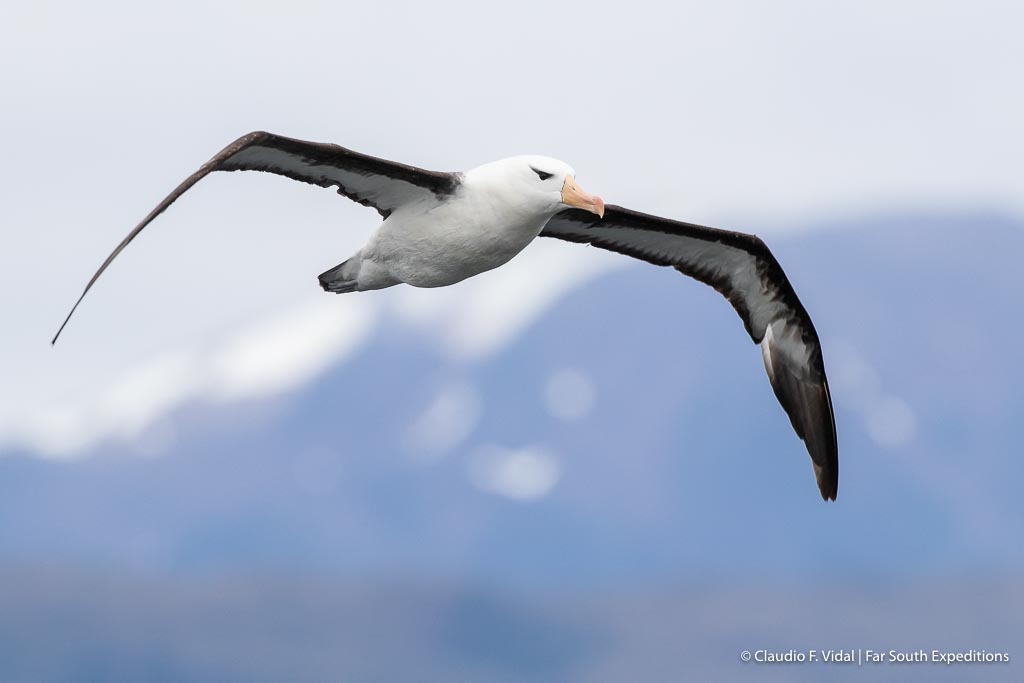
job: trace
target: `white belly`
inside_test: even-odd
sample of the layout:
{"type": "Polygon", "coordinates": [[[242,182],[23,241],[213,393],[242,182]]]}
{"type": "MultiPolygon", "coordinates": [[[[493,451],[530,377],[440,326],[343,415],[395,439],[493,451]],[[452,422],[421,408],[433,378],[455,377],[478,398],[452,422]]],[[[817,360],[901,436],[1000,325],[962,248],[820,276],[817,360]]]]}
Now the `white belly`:
{"type": "Polygon", "coordinates": [[[504,264],[525,248],[540,232],[550,216],[524,215],[502,206],[486,205],[458,196],[425,212],[413,209],[396,211],[383,223],[361,252],[364,259],[385,270],[396,280],[418,287],[436,287],[449,285],[504,264]]]}

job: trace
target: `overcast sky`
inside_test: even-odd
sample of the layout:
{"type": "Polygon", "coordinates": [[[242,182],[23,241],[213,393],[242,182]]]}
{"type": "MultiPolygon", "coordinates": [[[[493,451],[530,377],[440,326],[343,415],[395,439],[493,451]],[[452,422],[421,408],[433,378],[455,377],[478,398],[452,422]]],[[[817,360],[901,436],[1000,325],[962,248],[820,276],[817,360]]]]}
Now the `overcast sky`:
{"type": "Polygon", "coordinates": [[[0,11],[0,116],[4,137],[0,365],[0,445],[16,443],[67,455],[105,433],[130,431],[185,400],[202,396],[222,400],[286,389],[356,348],[381,316],[399,316],[426,329],[453,358],[466,363],[496,350],[570,286],[622,261],[565,244],[536,245],[509,266],[441,293],[404,288],[354,297],[326,297],[316,285],[315,275],[348,257],[376,224],[376,214],[326,191],[260,174],[224,174],[205,179],[133,244],[90,295],[55,350],[47,342],[94,269],[132,226],[177,183],[233,138],[255,128],[326,142],[438,170],[459,170],[515,153],[547,153],[574,165],[582,185],[614,204],[774,236],[822,218],[898,210],[982,207],[1019,214],[1024,207],[1024,98],[1020,86],[1024,10],[1013,2],[773,2],[694,3],[430,3],[179,2],[164,6],[133,3],[6,3],[0,11]],[[495,301],[513,312],[496,319],[495,301]]]}

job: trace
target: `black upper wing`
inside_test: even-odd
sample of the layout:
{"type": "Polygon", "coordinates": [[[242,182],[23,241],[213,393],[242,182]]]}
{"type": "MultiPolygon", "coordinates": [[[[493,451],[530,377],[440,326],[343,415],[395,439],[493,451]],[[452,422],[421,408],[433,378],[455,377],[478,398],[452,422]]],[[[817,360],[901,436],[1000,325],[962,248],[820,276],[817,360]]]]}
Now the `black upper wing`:
{"type": "Polygon", "coordinates": [[[111,262],[146,226],[196,183],[211,172],[249,170],[269,172],[323,187],[337,187],[339,193],[361,204],[375,208],[385,218],[396,208],[402,205],[446,196],[454,192],[459,182],[459,174],[430,171],[358,153],[336,145],[303,141],[258,131],[243,136],[231,143],[178,186],[145,217],[110,254],[90,280],[51,343],[55,342],[85,295],[111,262]]]}
{"type": "Polygon", "coordinates": [[[810,318],[781,267],[764,242],[755,236],[675,221],[607,205],[604,218],[576,209],[563,211],[552,218],[540,235],[588,244],[641,259],[657,265],[668,266],[715,288],[731,302],[754,342],[760,344],[769,379],[798,436],[805,441],[823,500],[835,499],[838,486],[838,451],[833,410],[818,337],[810,318]]]}

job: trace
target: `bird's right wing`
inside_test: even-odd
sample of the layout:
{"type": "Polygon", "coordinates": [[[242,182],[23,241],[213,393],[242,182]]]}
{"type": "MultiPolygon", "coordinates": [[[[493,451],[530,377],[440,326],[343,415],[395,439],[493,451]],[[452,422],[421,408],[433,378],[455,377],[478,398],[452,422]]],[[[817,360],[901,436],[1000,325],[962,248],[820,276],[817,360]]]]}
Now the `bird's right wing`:
{"type": "Polygon", "coordinates": [[[711,286],[725,296],[739,314],[751,339],[761,347],[764,362],[773,390],[810,454],[821,497],[834,500],[838,489],[838,450],[832,405],[818,336],[809,316],[780,265],[763,241],[756,236],[680,222],[609,205],[603,219],[587,211],[572,208],[558,213],[547,224],[540,235],[596,246],[659,265],[671,266],[682,273],[711,286]]]}
{"type": "Polygon", "coordinates": [[[459,174],[430,171],[362,154],[331,144],[309,142],[258,131],[242,136],[226,147],[180,184],[143,219],[111,253],[92,277],[51,342],[55,342],[88,291],[113,260],[144,228],[196,183],[211,172],[248,170],[268,172],[323,187],[336,187],[339,193],[361,204],[374,208],[385,218],[395,209],[404,204],[446,196],[454,192],[459,183],[459,174]]]}

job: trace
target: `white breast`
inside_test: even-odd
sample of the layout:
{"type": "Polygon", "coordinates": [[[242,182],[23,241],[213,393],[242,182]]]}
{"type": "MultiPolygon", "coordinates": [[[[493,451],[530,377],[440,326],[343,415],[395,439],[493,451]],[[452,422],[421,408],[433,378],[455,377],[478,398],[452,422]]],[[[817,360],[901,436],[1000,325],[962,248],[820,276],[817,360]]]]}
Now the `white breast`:
{"type": "Polygon", "coordinates": [[[419,287],[436,287],[449,285],[506,263],[528,245],[540,233],[550,216],[526,210],[514,197],[466,182],[451,198],[433,205],[414,205],[398,209],[383,223],[362,252],[363,257],[384,268],[400,281],[419,287]]]}

